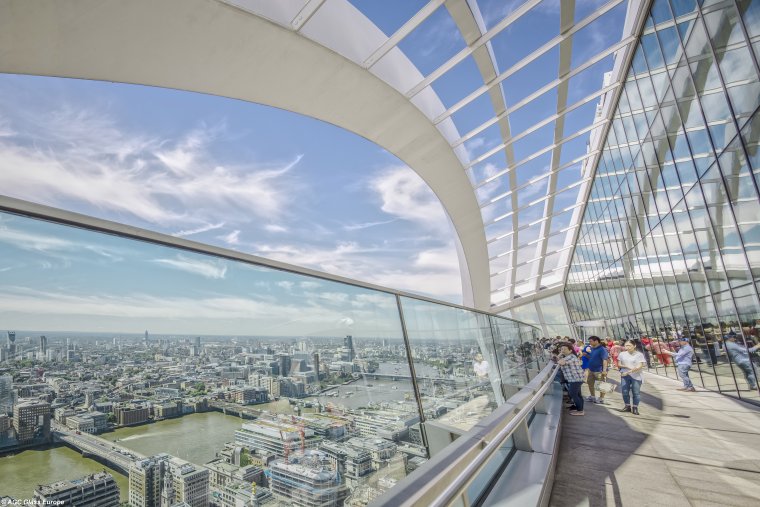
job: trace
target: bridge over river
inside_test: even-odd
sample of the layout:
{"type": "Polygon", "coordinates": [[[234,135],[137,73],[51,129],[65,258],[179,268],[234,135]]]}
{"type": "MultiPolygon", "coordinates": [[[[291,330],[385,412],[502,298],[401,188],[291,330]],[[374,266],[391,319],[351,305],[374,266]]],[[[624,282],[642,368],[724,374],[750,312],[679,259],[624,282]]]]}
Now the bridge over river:
{"type": "Polygon", "coordinates": [[[83,456],[90,457],[95,459],[127,475],[132,464],[138,461],[147,458],[141,454],[118,445],[114,443],[91,434],[79,433],[68,429],[59,424],[54,424],[52,430],[54,441],[61,442],[74,449],[81,452],[83,456]]]}

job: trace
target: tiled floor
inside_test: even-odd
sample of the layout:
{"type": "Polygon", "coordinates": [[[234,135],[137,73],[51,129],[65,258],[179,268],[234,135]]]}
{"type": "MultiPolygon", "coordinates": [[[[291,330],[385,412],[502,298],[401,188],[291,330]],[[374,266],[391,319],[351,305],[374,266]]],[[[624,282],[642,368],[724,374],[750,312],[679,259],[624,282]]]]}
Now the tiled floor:
{"type": "MultiPolygon", "coordinates": [[[[617,411],[623,404],[619,391],[608,396],[608,405],[587,404],[584,417],[564,417],[561,445],[550,506],[668,506],[760,506],[760,408],[705,390],[692,393],[678,392],[679,382],[651,374],[646,374],[639,417],[617,411]]],[[[616,382],[617,373],[610,375],[616,382]]]]}

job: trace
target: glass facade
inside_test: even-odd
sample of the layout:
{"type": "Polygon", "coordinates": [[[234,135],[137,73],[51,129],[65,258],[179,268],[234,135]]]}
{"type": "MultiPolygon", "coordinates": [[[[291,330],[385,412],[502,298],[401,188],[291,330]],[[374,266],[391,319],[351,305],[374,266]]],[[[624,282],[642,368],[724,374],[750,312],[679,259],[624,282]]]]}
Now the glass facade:
{"type": "Polygon", "coordinates": [[[620,338],[647,336],[652,341],[649,352],[650,367],[662,375],[677,376],[666,354],[656,353],[662,347],[674,349],[676,337],[683,335],[693,339],[701,386],[755,402],[760,401],[756,379],[760,358],[754,351],[760,337],[760,159],[757,152],[760,139],[760,91],[758,59],[760,48],[760,0],[730,1],[654,0],[619,100],[596,173],[564,291],[571,320],[585,333],[605,333],[620,338]],[[738,347],[726,346],[726,336],[735,333],[738,347]]]}
{"type": "MultiPolygon", "coordinates": [[[[0,214],[0,242],[8,268],[3,270],[0,323],[20,336],[12,351],[3,350],[3,370],[12,371],[33,366],[52,375],[69,375],[85,367],[95,378],[90,385],[113,401],[109,406],[155,407],[181,400],[184,405],[220,407],[228,412],[252,408],[255,421],[242,421],[233,433],[225,424],[209,430],[211,438],[234,441],[271,473],[308,460],[315,448],[332,457],[341,497],[374,498],[474,426],[531,380],[546,364],[537,327],[512,320],[415,297],[301,274],[259,264],[228,251],[228,257],[202,249],[179,248],[168,235],[157,243],[4,212],[0,214]],[[102,384],[100,378],[123,379],[138,372],[152,380],[129,394],[129,402],[118,401],[127,388],[102,384]],[[47,351],[40,354],[34,330],[45,330],[47,351]]],[[[168,443],[158,444],[150,452],[179,452],[168,443]]],[[[63,390],[55,401],[60,407],[73,402],[63,390]]]]}

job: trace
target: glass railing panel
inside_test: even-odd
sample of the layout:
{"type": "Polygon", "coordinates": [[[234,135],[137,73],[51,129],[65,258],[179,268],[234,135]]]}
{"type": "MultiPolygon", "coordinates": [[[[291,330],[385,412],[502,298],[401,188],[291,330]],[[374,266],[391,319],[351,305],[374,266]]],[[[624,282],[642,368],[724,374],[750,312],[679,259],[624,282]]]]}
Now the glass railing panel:
{"type": "Polygon", "coordinates": [[[467,310],[433,304],[429,302],[402,296],[401,303],[417,382],[426,423],[428,441],[432,455],[449,443],[450,435],[464,433],[493,411],[495,407],[503,403],[498,363],[488,316],[467,310]]]}
{"type": "Polygon", "coordinates": [[[507,399],[517,392],[520,388],[526,384],[528,379],[526,357],[527,353],[520,336],[520,323],[497,317],[490,317],[496,346],[496,354],[505,398],[507,399]]]}
{"type": "Polygon", "coordinates": [[[528,381],[532,380],[538,374],[545,363],[544,351],[539,341],[538,331],[535,327],[524,324],[520,324],[520,335],[522,343],[521,350],[522,354],[522,358],[525,363],[528,381]]]}
{"type": "Polygon", "coordinates": [[[515,450],[513,437],[509,436],[504,442],[486,463],[473,480],[464,494],[467,499],[466,505],[476,505],[484,498],[493,482],[502,472],[512,456],[515,450]]]}
{"type": "MultiPolygon", "coordinates": [[[[3,295],[0,305],[4,328],[15,329],[14,355],[2,366],[13,376],[37,367],[50,379],[63,378],[66,389],[37,385],[27,396],[49,396],[51,418],[54,410],[88,411],[88,406],[99,407],[110,421],[100,437],[126,449],[147,456],[165,452],[204,467],[226,448],[239,449],[247,462],[265,469],[272,492],[283,502],[288,500],[277,473],[292,463],[318,468],[332,477],[324,493],[341,498],[380,495],[427,458],[420,431],[420,413],[415,400],[395,295],[233,260],[4,213],[0,215],[0,240],[3,256],[3,295]],[[147,408],[142,426],[128,427],[125,410],[147,408]],[[87,400],[79,392],[94,393],[87,400]]],[[[31,497],[36,485],[55,481],[42,470],[12,492],[22,498],[31,497]]],[[[25,454],[3,460],[2,467],[24,467],[25,454]]]]}

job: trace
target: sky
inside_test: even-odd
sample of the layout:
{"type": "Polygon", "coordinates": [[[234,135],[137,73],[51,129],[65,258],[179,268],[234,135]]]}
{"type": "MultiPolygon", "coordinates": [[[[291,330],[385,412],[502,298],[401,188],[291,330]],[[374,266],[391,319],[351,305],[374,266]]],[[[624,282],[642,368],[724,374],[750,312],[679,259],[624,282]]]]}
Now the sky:
{"type": "MultiPolygon", "coordinates": [[[[394,288],[422,293],[457,302],[461,300],[458,263],[448,220],[437,199],[418,176],[391,154],[358,136],[322,122],[269,107],[217,97],[165,89],[100,82],[0,74],[0,187],[5,195],[86,214],[394,288]]],[[[0,225],[0,238],[5,254],[0,261],[0,288],[8,298],[10,273],[20,273],[16,287],[49,292],[51,279],[86,279],[87,263],[79,263],[70,253],[61,260],[59,246],[68,239],[69,230],[28,229],[33,225],[4,215],[0,225]]],[[[157,277],[166,279],[180,269],[187,284],[231,277],[212,263],[183,264],[174,253],[151,267],[157,277]]],[[[77,296],[117,296],[124,282],[116,276],[103,276],[70,292],[77,296]]],[[[0,327],[25,327],[25,322],[12,319],[0,327]]],[[[122,262],[106,255],[100,261],[122,262]]],[[[176,285],[177,295],[188,291],[176,285]]]]}
{"type": "MultiPolygon", "coordinates": [[[[320,121],[261,105],[189,92],[107,82],[0,74],[0,190],[5,195],[376,284],[462,303],[459,267],[451,226],[437,198],[415,173],[389,152],[356,135],[320,121]]],[[[246,288],[232,279],[249,272],[239,265],[138,244],[0,214],[0,328],[139,332],[148,326],[161,333],[254,334],[245,314],[277,315],[277,323],[289,319],[259,304],[255,269],[246,288]],[[206,308],[237,308],[242,321],[221,311],[202,322],[198,301],[206,308]],[[174,316],[168,321],[153,313],[161,309],[174,316]]],[[[446,8],[440,8],[398,45],[423,74],[429,73],[465,46],[446,8]]],[[[535,25],[558,26],[559,0],[544,0],[525,17],[492,40],[497,62],[502,71],[551,38],[557,30],[535,30],[535,25]]],[[[350,0],[389,36],[427,2],[423,0],[350,0]]],[[[557,77],[556,49],[503,83],[508,105],[557,77]]],[[[432,85],[447,108],[483,84],[471,56],[432,85]]],[[[619,32],[604,29],[611,21],[620,22],[626,2],[576,35],[579,62],[619,38],[619,32]]],[[[323,312],[330,320],[312,325],[281,326],[283,335],[305,333],[357,319],[342,311],[358,298],[349,288],[321,287],[325,294],[343,293],[342,298],[326,297],[338,306],[323,312]]],[[[550,92],[510,117],[514,136],[556,111],[556,93],[550,92]]],[[[286,279],[267,279],[269,304],[294,311],[308,281],[286,279]]],[[[462,135],[494,115],[486,94],[452,116],[462,135]]],[[[572,79],[570,104],[599,88],[601,72],[612,65],[610,58],[572,79]]],[[[552,123],[514,144],[517,161],[552,142],[552,123]]],[[[477,0],[489,29],[523,1],[477,0]]],[[[472,160],[503,141],[493,126],[464,143],[472,160]]],[[[503,151],[467,170],[474,184],[505,170],[503,151]]],[[[566,119],[565,136],[590,123],[596,106],[593,102],[566,119]]],[[[483,204],[508,189],[506,175],[475,191],[483,204]]],[[[518,185],[547,170],[546,156],[517,170],[518,185]]],[[[519,191],[519,205],[546,194],[548,177],[519,191]]],[[[510,199],[501,199],[482,209],[485,223],[509,211],[510,199]]],[[[576,1],[576,21],[587,16],[602,0],[576,1]]],[[[519,213],[523,224],[543,214],[543,202],[519,213]]],[[[511,219],[485,226],[489,238],[505,233],[511,219]]],[[[585,137],[562,151],[566,159],[585,151],[585,137]]],[[[574,203],[578,188],[557,198],[555,210],[574,203]]],[[[560,174],[560,183],[575,181],[577,166],[560,174]]]]}

